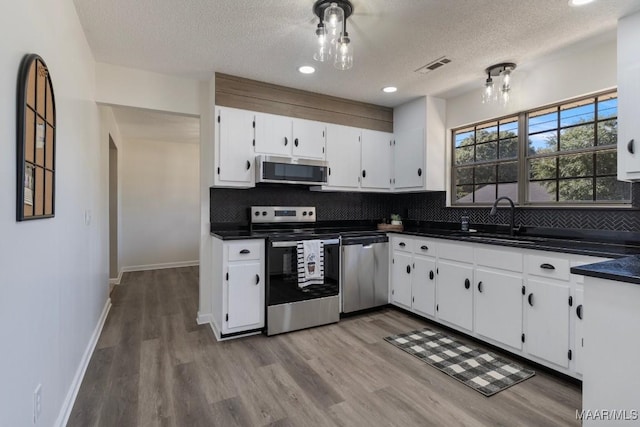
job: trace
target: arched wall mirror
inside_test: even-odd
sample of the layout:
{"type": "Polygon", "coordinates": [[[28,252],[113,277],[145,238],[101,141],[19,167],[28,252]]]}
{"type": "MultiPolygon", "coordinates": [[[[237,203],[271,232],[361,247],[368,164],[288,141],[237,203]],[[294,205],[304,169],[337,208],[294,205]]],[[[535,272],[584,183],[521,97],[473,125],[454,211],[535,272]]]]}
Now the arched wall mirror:
{"type": "Polygon", "coordinates": [[[17,93],[17,221],[54,217],[55,212],[55,180],[56,114],[54,93],[50,75],[44,60],[36,54],[29,54],[24,57],[20,66],[17,93]]]}

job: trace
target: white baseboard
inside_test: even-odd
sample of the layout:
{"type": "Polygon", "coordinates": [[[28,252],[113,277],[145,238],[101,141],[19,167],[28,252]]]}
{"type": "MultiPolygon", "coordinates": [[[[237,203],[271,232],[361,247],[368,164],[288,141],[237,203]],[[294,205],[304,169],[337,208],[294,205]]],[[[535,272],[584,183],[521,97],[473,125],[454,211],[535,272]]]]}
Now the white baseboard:
{"type": "Polygon", "coordinates": [[[111,306],[111,299],[108,297],[102,312],[84,353],[60,411],[57,419],[54,425],[57,427],[62,427],[66,426],[82,382],[92,355],[101,333],[111,306]]]}
{"type": "Polygon", "coordinates": [[[110,278],[109,280],[109,284],[112,285],[120,285],[121,281],[124,271],[122,270],[120,270],[117,278],[110,278]]]}
{"type": "Polygon", "coordinates": [[[204,314],[198,312],[196,321],[198,325],[208,324],[213,323],[213,318],[212,314],[208,313],[204,314]]]}
{"type": "Polygon", "coordinates": [[[130,266],[122,268],[119,276],[121,277],[124,272],[144,271],[151,270],[173,268],[188,267],[195,266],[199,266],[199,260],[194,260],[190,261],[186,261],[165,263],[142,265],[130,266]]]}

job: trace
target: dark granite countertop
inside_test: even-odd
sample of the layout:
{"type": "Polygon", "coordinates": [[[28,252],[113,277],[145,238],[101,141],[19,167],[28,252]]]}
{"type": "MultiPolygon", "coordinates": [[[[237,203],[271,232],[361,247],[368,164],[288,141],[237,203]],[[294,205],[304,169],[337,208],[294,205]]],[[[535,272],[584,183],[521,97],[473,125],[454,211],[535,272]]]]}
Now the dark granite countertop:
{"type": "Polygon", "coordinates": [[[640,284],[640,255],[622,258],[571,268],[571,273],[587,276],[611,280],[636,284],[640,284]]]}
{"type": "MultiPolygon", "coordinates": [[[[611,232],[592,230],[529,228],[522,230],[519,236],[510,237],[501,226],[483,225],[476,226],[472,225],[472,229],[477,228],[478,232],[463,232],[459,230],[459,224],[429,222],[405,221],[405,230],[399,234],[421,237],[427,237],[519,248],[611,258],[617,258],[640,255],[640,239],[637,233],[611,232]]],[[[265,238],[265,234],[252,232],[247,225],[235,225],[211,224],[211,235],[217,238],[225,240],[232,240],[258,238],[265,238]]],[[[375,221],[344,221],[336,222],[324,221],[316,224],[317,229],[325,228],[341,234],[357,232],[376,231],[375,221]]]]}

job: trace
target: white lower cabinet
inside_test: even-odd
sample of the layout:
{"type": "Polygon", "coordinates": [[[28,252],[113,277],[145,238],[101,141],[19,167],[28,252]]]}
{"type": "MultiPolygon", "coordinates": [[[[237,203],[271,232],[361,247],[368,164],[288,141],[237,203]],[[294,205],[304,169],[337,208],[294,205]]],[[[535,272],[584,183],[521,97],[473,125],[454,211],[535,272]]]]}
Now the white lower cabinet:
{"type": "Polygon", "coordinates": [[[545,280],[529,279],[526,284],[525,307],[525,351],[531,355],[545,360],[564,368],[569,367],[569,305],[570,287],[568,283],[545,280]]]}
{"type": "Polygon", "coordinates": [[[232,334],[264,328],[265,311],[264,244],[264,240],[249,240],[223,241],[222,246],[222,267],[216,280],[220,280],[220,292],[217,296],[214,292],[214,298],[220,298],[222,303],[217,321],[221,326],[219,331],[221,335],[232,334]]]}
{"type": "Polygon", "coordinates": [[[604,261],[600,258],[492,245],[413,237],[397,234],[390,237],[392,264],[390,269],[391,303],[417,314],[434,320],[566,374],[581,378],[584,360],[584,329],[583,285],[582,276],[569,274],[570,267],[604,261]]]}
{"type": "Polygon", "coordinates": [[[473,327],[473,265],[447,260],[438,260],[438,267],[437,313],[438,319],[445,321],[459,327],[470,331],[473,327]]]}
{"type": "Polygon", "coordinates": [[[476,290],[475,295],[475,331],[481,335],[517,349],[522,349],[522,294],[523,280],[522,275],[479,268],[475,271],[476,290]]]}
{"type": "Polygon", "coordinates": [[[391,299],[392,303],[399,306],[411,310],[412,290],[412,285],[411,281],[412,277],[412,255],[409,253],[403,253],[396,251],[393,255],[391,269],[391,280],[392,286],[391,299]]]}
{"type": "Polygon", "coordinates": [[[436,259],[432,257],[425,257],[415,255],[412,281],[412,307],[415,312],[422,315],[431,316],[435,316],[436,280],[436,259]]]}
{"type": "Polygon", "coordinates": [[[391,264],[391,303],[398,306],[424,316],[435,317],[436,284],[436,245],[434,241],[421,239],[409,239],[398,236],[391,238],[392,257],[391,264]]]}

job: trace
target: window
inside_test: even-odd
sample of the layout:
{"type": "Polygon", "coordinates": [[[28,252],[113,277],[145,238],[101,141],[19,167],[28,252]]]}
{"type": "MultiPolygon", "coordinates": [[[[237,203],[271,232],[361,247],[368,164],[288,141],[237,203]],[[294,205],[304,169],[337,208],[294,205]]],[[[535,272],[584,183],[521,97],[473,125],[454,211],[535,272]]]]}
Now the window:
{"type": "Polygon", "coordinates": [[[564,204],[600,204],[629,203],[631,198],[631,184],[617,181],[617,92],[611,92],[600,95],[584,98],[549,107],[545,107],[495,121],[483,123],[453,131],[453,149],[452,185],[454,189],[453,204],[491,204],[497,197],[506,196],[521,204],[535,205],[564,204]]]}

